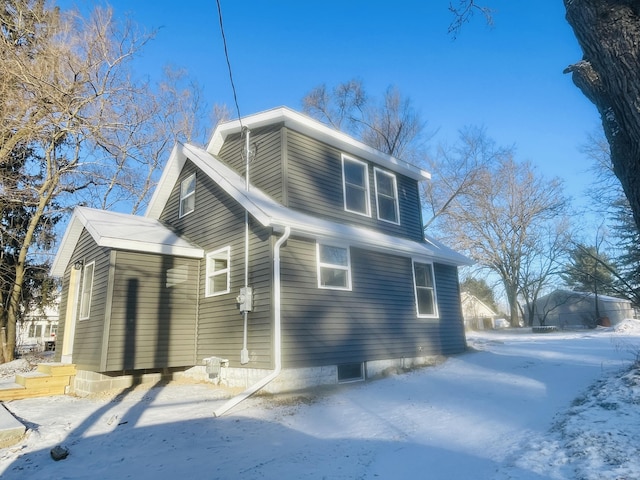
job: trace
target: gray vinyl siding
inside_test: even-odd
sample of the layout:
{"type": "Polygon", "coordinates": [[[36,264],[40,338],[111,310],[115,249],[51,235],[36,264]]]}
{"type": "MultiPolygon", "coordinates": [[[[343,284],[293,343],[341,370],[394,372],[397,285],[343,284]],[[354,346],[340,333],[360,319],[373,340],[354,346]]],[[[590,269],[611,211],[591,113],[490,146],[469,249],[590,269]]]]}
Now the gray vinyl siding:
{"type": "MultiPolygon", "coordinates": [[[[76,320],[75,337],[73,345],[73,361],[79,369],[98,371],[102,352],[103,327],[106,309],[106,303],[110,257],[109,249],[103,247],[99,247],[85,229],[81,235],[64,277],[67,279],[67,295],[68,293],[68,285],[69,271],[77,260],[83,260],[85,266],[92,262],[95,262],[94,274],[89,318],[84,320],[76,320]]],[[[64,321],[61,330],[57,333],[58,338],[64,338],[64,321]]]]}
{"type": "MultiPolygon", "coordinates": [[[[206,254],[229,246],[231,251],[230,268],[230,293],[209,297],[205,297],[206,275],[206,260],[202,259],[199,291],[199,311],[196,362],[201,362],[204,357],[216,356],[229,359],[231,366],[240,366],[240,353],[243,343],[243,317],[239,312],[236,300],[240,289],[244,284],[244,209],[218,186],[201,172],[196,172],[196,189],[195,212],[178,219],[179,182],[197,169],[191,162],[187,162],[160,218],[181,234],[204,249],[206,254]]],[[[248,314],[248,349],[251,361],[249,366],[255,368],[271,368],[273,364],[272,353],[272,254],[270,230],[262,227],[250,217],[251,232],[250,241],[249,283],[254,293],[254,310],[248,314]]]]}
{"type": "Polygon", "coordinates": [[[400,226],[377,219],[374,172],[375,165],[352,155],[350,157],[368,164],[370,193],[369,197],[371,217],[345,211],[342,178],[342,152],[331,146],[289,129],[286,136],[287,142],[287,198],[289,207],[306,213],[339,222],[358,225],[418,241],[423,239],[418,183],[413,179],[380,167],[377,167],[396,176],[400,217],[400,226]]]}
{"type": "MultiPolygon", "coordinates": [[[[250,147],[253,153],[250,165],[250,178],[251,184],[257,187],[277,201],[286,204],[283,194],[283,139],[284,131],[280,123],[263,128],[252,130],[250,134],[250,147]]],[[[222,161],[244,177],[246,167],[244,150],[246,149],[245,140],[237,134],[227,138],[218,156],[222,161]]]]}
{"type": "Polygon", "coordinates": [[[104,370],[113,371],[191,366],[195,364],[195,352],[197,309],[197,293],[199,270],[199,260],[161,255],[119,251],[116,254],[116,266],[113,281],[113,298],[108,329],[108,350],[104,370]]]}
{"type": "Polygon", "coordinates": [[[318,289],[317,284],[315,242],[292,238],[283,249],[283,363],[285,367],[316,366],[393,358],[452,353],[464,350],[465,344],[460,311],[456,306],[457,274],[456,267],[436,266],[435,273],[440,317],[432,319],[417,318],[416,312],[411,259],[351,247],[352,291],[318,289]]]}

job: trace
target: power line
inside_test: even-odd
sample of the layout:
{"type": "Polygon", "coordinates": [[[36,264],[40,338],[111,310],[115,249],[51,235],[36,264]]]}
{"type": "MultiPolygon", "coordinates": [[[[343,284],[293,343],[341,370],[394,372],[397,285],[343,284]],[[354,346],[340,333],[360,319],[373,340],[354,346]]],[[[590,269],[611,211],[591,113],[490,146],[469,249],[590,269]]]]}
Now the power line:
{"type": "Polygon", "coordinates": [[[223,21],[222,11],[221,9],[220,0],[216,0],[218,12],[220,28],[224,47],[224,51],[229,74],[230,81],[231,85],[235,104],[238,117],[242,130],[242,124],[240,112],[235,85],[234,83],[231,66],[229,58],[227,45],[226,38],[224,30],[223,21]]]}

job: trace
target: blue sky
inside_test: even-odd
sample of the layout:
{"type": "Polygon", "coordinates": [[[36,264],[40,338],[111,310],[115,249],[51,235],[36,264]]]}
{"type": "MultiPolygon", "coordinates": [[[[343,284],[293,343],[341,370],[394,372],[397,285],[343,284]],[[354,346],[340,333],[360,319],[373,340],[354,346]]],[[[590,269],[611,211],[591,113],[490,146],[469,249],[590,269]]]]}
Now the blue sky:
{"type": "MultiPolygon", "coordinates": [[[[562,1],[527,2],[508,0],[484,0],[494,8],[494,27],[490,29],[478,15],[454,39],[446,32],[452,16],[448,11],[449,0],[412,1],[280,0],[220,0],[231,64],[242,116],[283,105],[299,109],[302,96],[321,82],[331,86],[353,78],[362,79],[368,92],[379,97],[388,85],[396,85],[403,94],[411,98],[431,130],[438,130],[431,143],[455,141],[457,129],[470,125],[483,126],[500,145],[515,145],[517,158],[533,162],[545,175],[565,178],[568,194],[578,198],[589,181],[588,162],[578,149],[599,125],[599,116],[594,106],[582,95],[562,69],[581,58],[581,51],[565,18],[562,1]]],[[[224,53],[215,0],[149,1],[114,0],[110,2],[119,18],[127,14],[144,29],[158,29],[157,37],[145,49],[139,65],[141,71],[153,75],[166,64],[182,67],[203,87],[207,104],[226,104],[236,114],[224,53]]],[[[64,7],[74,3],[83,8],[96,3],[86,0],[56,2],[64,7]]]]}

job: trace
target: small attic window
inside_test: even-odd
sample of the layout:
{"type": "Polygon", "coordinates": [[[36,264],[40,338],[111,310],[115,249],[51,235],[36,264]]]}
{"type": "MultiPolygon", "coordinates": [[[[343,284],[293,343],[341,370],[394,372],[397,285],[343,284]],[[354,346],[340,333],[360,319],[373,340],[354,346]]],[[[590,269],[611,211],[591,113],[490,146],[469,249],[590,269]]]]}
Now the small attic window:
{"type": "Polygon", "coordinates": [[[180,187],[180,211],[179,216],[182,217],[194,211],[195,209],[195,197],[196,177],[195,173],[189,176],[182,181],[180,187]]]}

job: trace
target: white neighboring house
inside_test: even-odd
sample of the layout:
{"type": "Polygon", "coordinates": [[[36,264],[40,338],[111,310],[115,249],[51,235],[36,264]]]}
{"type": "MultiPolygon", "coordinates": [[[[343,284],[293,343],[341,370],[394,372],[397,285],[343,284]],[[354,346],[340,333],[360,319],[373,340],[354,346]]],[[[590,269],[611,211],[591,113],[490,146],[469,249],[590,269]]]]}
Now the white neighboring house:
{"type": "Polygon", "coordinates": [[[58,304],[32,311],[17,325],[16,334],[16,348],[19,353],[39,352],[55,350],[55,346],[58,323],[58,304]]]}
{"type": "Polygon", "coordinates": [[[467,292],[461,292],[461,302],[462,312],[466,329],[474,329],[479,330],[487,328],[496,328],[494,322],[498,314],[475,296],[467,292]]]}

